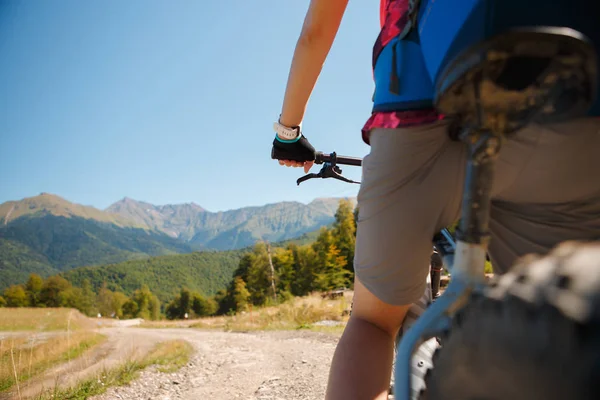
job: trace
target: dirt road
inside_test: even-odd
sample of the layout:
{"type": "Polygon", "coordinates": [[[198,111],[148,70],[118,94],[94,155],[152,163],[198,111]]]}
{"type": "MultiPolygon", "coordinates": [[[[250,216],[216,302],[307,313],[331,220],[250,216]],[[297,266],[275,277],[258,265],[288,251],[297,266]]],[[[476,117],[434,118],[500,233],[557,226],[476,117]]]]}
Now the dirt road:
{"type": "Polygon", "coordinates": [[[157,343],[165,340],[182,339],[193,345],[195,351],[189,363],[176,373],[166,374],[150,370],[143,372],[141,378],[124,387],[109,389],[107,393],[95,397],[96,400],[113,399],[150,399],[154,400],[189,399],[209,399],[213,400],[248,399],[274,400],[279,399],[323,399],[329,367],[338,337],[333,335],[300,330],[294,331],[275,331],[244,333],[229,333],[217,331],[188,329],[149,329],[129,327],[99,329],[110,338],[92,354],[52,370],[21,391],[23,397],[36,396],[42,387],[49,388],[58,383],[64,386],[84,377],[96,376],[105,367],[114,367],[132,355],[145,353],[157,343]]]}

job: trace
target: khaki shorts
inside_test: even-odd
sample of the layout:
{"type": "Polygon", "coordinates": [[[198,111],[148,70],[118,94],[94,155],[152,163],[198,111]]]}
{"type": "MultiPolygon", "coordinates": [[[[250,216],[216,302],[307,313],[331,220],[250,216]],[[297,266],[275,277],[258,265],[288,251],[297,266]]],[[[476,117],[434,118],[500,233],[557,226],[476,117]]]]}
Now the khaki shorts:
{"type": "MultiPolygon", "coordinates": [[[[446,134],[447,122],[442,121],[424,126],[398,129],[375,129],[370,135],[371,151],[363,161],[362,184],[358,195],[359,217],[354,266],[357,277],[373,294],[386,303],[397,305],[413,303],[421,297],[424,291],[432,245],[431,240],[434,234],[458,219],[466,164],[466,153],[463,143],[451,141],[446,134]]],[[[491,259],[497,273],[506,272],[517,258],[527,253],[546,253],[562,240],[600,239],[600,118],[585,118],[567,123],[528,127],[504,144],[497,162],[492,197],[490,229],[492,236],[489,249],[491,259]]]]}

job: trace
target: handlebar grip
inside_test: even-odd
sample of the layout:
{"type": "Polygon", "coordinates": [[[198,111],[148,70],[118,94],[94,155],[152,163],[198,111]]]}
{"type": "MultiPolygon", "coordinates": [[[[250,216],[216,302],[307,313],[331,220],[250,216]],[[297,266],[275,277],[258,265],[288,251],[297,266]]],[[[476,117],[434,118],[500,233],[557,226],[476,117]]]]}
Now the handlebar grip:
{"type": "MultiPolygon", "coordinates": [[[[362,159],[357,157],[340,156],[336,155],[335,158],[336,164],[355,166],[362,166],[362,159]]],[[[327,162],[332,162],[332,155],[321,152],[316,152],[315,163],[320,164],[327,162]]]]}

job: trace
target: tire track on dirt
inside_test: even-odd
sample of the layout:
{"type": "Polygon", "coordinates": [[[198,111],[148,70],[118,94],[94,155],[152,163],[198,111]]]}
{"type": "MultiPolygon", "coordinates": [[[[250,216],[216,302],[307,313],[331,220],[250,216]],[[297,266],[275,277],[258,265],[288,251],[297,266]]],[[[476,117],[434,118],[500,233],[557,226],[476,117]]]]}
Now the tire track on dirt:
{"type": "Polygon", "coordinates": [[[324,396],[330,363],[338,338],[337,336],[307,331],[280,331],[241,333],[232,333],[186,329],[169,329],[165,330],[151,330],[153,335],[163,340],[184,339],[194,346],[195,351],[188,364],[174,374],[164,374],[153,371],[145,371],[140,379],[120,388],[112,388],[105,394],[93,398],[97,400],[120,399],[144,400],[203,399],[220,400],[241,399],[272,400],[279,399],[302,400],[322,399],[324,396]]]}

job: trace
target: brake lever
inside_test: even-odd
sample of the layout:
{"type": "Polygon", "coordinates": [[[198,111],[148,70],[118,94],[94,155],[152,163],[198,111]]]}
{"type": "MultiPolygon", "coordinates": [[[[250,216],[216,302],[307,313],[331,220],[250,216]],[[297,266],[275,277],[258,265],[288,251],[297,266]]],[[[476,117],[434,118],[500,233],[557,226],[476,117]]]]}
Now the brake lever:
{"type": "Polygon", "coordinates": [[[303,182],[310,179],[315,178],[321,177],[319,174],[315,173],[311,173],[306,175],[305,175],[297,179],[297,185],[299,185],[303,182]]]}
{"type": "Polygon", "coordinates": [[[297,185],[307,180],[314,178],[320,178],[324,179],[329,178],[334,178],[345,182],[352,183],[360,184],[361,183],[349,179],[341,175],[342,170],[334,164],[330,163],[324,163],[319,173],[311,173],[297,179],[297,185]]]}
{"type": "Polygon", "coordinates": [[[340,168],[334,165],[331,165],[331,168],[328,168],[324,175],[327,175],[323,177],[325,178],[329,178],[328,177],[337,179],[346,182],[351,183],[355,183],[360,184],[360,182],[357,182],[349,179],[341,175],[342,171],[340,168]]]}

